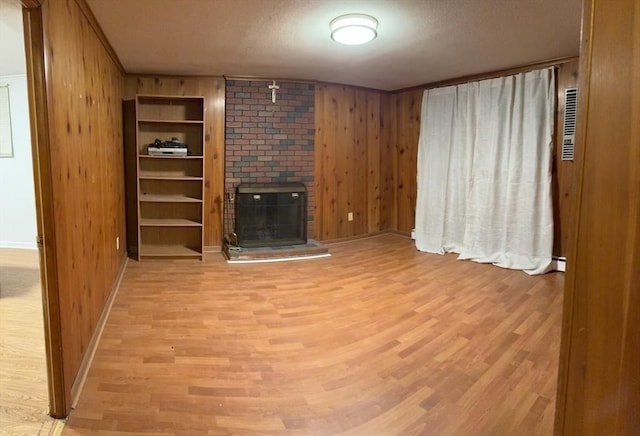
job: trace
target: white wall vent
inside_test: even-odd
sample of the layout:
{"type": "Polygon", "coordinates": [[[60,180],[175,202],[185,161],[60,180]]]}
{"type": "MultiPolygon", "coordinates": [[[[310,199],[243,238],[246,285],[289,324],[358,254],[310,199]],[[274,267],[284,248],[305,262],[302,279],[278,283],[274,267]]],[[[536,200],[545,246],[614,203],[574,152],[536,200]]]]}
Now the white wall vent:
{"type": "Polygon", "coordinates": [[[576,121],[577,105],[577,96],[578,88],[566,88],[565,93],[564,122],[563,129],[562,158],[563,161],[572,161],[574,158],[576,121]]]}

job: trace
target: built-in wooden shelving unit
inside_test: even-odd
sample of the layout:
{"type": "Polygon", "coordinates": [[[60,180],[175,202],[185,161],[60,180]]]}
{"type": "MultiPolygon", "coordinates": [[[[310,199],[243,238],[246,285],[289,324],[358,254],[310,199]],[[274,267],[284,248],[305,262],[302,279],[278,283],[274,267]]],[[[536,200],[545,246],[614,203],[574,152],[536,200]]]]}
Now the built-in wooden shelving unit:
{"type": "MultiPolygon", "coordinates": [[[[127,148],[133,147],[135,151],[135,179],[131,173],[134,169],[128,168],[128,210],[127,216],[130,240],[129,247],[130,255],[138,260],[146,258],[202,258],[203,232],[203,194],[204,168],[203,163],[204,141],[204,97],[137,95],[134,104],[125,105],[125,116],[135,116],[135,122],[125,122],[125,141],[130,143],[127,148]],[[187,156],[171,155],[149,155],[148,148],[155,140],[168,141],[174,139],[187,145],[188,152],[187,156]],[[131,192],[134,184],[135,180],[135,192],[131,192]],[[132,206],[137,210],[131,211],[132,206]]],[[[127,151],[128,167],[132,167],[134,152],[127,151]]]]}

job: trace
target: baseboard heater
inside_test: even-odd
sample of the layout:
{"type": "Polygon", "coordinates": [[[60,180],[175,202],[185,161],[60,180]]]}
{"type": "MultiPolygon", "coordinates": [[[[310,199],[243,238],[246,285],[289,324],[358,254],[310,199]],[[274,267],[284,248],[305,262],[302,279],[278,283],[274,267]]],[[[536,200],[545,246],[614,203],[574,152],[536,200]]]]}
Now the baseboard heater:
{"type": "Polygon", "coordinates": [[[264,247],[290,245],[302,245],[307,243],[307,192],[303,183],[243,183],[236,188],[235,230],[238,247],[264,247]]]}
{"type": "Polygon", "coordinates": [[[566,270],[566,257],[553,256],[552,259],[552,269],[556,271],[565,272],[566,270]]]}

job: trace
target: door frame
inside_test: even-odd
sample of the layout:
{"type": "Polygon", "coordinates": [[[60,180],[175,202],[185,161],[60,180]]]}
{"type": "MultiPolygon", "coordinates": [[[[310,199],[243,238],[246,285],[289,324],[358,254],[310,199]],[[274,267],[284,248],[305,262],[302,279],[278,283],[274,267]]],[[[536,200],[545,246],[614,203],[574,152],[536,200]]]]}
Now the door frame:
{"type": "Polygon", "coordinates": [[[44,37],[45,33],[43,19],[41,0],[20,0],[23,7],[23,22],[26,59],[31,139],[37,222],[37,238],[40,264],[46,360],[49,402],[49,414],[55,418],[66,418],[70,410],[70,395],[65,391],[62,346],[61,316],[59,302],[59,288],[56,245],[50,134],[49,125],[49,102],[47,86],[47,56],[44,37]]]}

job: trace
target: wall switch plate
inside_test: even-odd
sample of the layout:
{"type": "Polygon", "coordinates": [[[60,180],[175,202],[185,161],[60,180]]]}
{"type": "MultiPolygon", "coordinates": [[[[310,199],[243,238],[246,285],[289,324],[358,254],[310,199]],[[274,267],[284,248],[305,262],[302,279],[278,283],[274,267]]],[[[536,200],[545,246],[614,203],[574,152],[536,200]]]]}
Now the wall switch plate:
{"type": "Polygon", "coordinates": [[[353,221],[353,214],[352,212],[348,212],[348,221],[353,221]]]}

